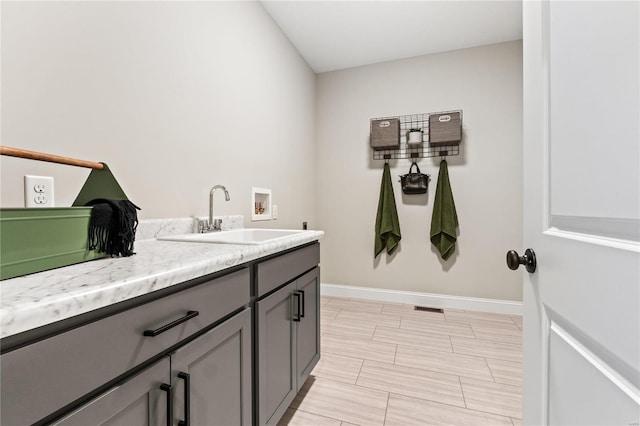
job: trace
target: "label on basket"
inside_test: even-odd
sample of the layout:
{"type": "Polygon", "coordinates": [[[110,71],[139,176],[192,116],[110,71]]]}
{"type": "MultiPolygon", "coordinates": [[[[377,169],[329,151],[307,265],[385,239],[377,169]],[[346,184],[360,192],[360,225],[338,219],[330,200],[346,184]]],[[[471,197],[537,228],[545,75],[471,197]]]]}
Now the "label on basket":
{"type": "Polygon", "coordinates": [[[449,122],[451,120],[451,116],[449,115],[443,115],[438,118],[439,122],[449,122]]]}
{"type": "Polygon", "coordinates": [[[388,127],[390,126],[390,122],[388,121],[383,121],[379,122],[379,127],[383,128],[388,127]]]}

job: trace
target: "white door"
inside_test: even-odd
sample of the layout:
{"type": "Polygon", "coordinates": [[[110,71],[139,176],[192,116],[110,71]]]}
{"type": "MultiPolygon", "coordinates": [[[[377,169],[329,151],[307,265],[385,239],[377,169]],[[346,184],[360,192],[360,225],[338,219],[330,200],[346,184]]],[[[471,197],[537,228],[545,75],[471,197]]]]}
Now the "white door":
{"type": "Polygon", "coordinates": [[[525,246],[535,251],[538,264],[535,273],[524,272],[524,366],[523,423],[535,425],[640,425],[640,413],[640,84],[639,1],[588,1],[524,1],[524,200],[525,246]]]}

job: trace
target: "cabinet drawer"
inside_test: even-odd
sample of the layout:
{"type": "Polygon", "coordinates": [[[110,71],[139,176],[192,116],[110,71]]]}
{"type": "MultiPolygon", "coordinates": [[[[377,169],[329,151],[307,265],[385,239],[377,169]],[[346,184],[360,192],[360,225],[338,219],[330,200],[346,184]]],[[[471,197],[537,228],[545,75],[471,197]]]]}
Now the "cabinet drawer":
{"type": "Polygon", "coordinates": [[[54,412],[211,324],[250,302],[250,277],[248,268],[235,272],[108,317],[2,355],[0,364],[2,381],[2,405],[1,424],[8,425],[33,423],[54,412]],[[199,314],[154,337],[142,335],[145,331],[159,328],[185,316],[188,311],[197,311],[199,314]]]}
{"type": "Polygon", "coordinates": [[[257,283],[258,298],[318,265],[320,258],[319,244],[315,244],[303,248],[257,264],[257,283]]]}

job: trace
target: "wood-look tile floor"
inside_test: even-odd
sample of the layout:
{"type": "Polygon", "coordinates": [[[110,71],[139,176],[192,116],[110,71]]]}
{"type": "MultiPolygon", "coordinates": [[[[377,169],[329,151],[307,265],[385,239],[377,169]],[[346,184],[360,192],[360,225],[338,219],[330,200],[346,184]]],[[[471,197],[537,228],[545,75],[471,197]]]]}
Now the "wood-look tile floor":
{"type": "Polygon", "coordinates": [[[522,317],[446,309],[443,313],[417,311],[410,305],[342,298],[321,297],[321,359],[280,422],[279,426],[420,425],[520,425],[522,390],[522,317]]]}

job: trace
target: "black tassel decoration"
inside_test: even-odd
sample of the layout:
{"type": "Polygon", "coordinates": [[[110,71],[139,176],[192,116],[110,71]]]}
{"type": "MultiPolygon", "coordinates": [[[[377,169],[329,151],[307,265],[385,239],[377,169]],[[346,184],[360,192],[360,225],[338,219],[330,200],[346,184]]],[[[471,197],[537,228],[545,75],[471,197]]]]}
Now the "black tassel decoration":
{"type": "Polygon", "coordinates": [[[89,250],[95,250],[113,256],[122,256],[127,257],[133,255],[136,228],[138,224],[137,213],[136,211],[141,209],[128,200],[117,200],[95,199],[86,204],[93,207],[92,208],[89,226],[88,241],[88,246],[89,250]]]}

